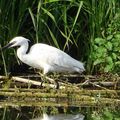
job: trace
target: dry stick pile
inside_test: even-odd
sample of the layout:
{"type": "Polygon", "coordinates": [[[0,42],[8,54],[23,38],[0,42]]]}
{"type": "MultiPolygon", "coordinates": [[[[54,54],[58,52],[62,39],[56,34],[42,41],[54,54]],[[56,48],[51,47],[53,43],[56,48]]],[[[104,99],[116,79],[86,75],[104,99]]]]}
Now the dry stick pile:
{"type": "Polygon", "coordinates": [[[65,75],[60,78],[57,78],[60,85],[60,89],[55,89],[54,79],[47,77],[46,78],[49,83],[43,83],[43,87],[44,88],[40,89],[41,83],[40,81],[30,80],[35,78],[38,77],[39,80],[41,76],[29,76],[25,77],[26,76],[16,77],[14,76],[10,78],[8,78],[4,76],[0,76],[0,81],[1,85],[0,94],[3,98],[0,102],[0,106],[6,106],[13,105],[11,106],[20,105],[25,106],[23,105],[29,106],[33,105],[38,106],[48,106],[46,105],[55,106],[70,106],[68,105],[77,106],[85,106],[112,105],[116,106],[120,105],[120,77],[115,75],[92,76],[86,75],[87,76],[81,75],[82,76],[70,75],[65,75]],[[5,83],[9,81],[11,81],[9,85],[7,89],[5,83]],[[65,83],[65,77],[69,81],[65,83]],[[75,81],[77,81],[77,83],[72,83],[75,81]],[[34,86],[34,87],[31,86],[35,85],[34,86]],[[61,80],[64,79],[63,81],[61,80]]]}

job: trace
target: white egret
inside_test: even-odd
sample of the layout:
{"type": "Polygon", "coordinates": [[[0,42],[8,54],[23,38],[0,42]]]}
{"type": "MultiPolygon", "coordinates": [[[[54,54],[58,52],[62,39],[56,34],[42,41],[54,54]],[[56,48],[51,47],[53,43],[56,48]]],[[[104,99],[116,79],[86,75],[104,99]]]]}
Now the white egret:
{"type": "Polygon", "coordinates": [[[45,74],[49,72],[71,72],[69,73],[75,72],[82,73],[85,69],[83,63],[76,60],[61,50],[49,45],[40,43],[34,44],[30,49],[28,53],[29,41],[31,41],[21,36],[19,36],[14,38],[7,44],[7,45],[2,48],[11,48],[16,46],[20,46],[19,47],[17,50],[17,55],[20,60],[24,63],[34,68],[41,69],[43,70],[43,74],[45,74]]]}

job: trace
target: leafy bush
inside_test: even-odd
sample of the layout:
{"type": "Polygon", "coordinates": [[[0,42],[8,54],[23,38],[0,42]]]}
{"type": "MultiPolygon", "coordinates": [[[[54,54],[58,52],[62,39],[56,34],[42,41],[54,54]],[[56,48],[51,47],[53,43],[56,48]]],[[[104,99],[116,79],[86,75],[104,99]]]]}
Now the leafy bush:
{"type": "Polygon", "coordinates": [[[120,11],[118,11],[118,12],[115,16],[114,18],[108,26],[108,27],[103,35],[102,39],[101,37],[95,38],[95,39],[92,45],[93,49],[92,54],[91,52],[91,56],[90,56],[93,61],[93,66],[96,70],[97,71],[99,70],[101,72],[112,72],[110,71],[118,72],[118,71],[120,68],[120,11]]]}

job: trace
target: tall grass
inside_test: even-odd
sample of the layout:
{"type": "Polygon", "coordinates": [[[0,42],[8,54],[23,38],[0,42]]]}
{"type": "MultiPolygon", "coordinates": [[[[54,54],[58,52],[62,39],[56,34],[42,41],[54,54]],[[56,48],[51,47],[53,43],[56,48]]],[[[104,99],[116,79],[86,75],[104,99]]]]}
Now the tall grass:
{"type": "Polygon", "coordinates": [[[74,43],[77,47],[77,43],[75,39],[73,34],[72,33],[76,24],[79,15],[81,10],[82,4],[83,6],[83,1],[78,2],[73,4],[69,2],[68,3],[65,1],[60,3],[55,1],[51,4],[51,2],[44,3],[39,1],[38,4],[37,8],[36,13],[34,13],[34,9],[29,8],[29,11],[32,21],[36,35],[35,40],[36,38],[36,42],[38,42],[38,40],[43,39],[43,36],[41,39],[42,33],[43,33],[47,40],[47,41],[52,42],[56,47],[61,48],[59,47],[62,42],[64,42],[64,46],[63,43],[61,49],[65,50],[67,45],[68,47],[70,42],[72,44],[74,43]],[[75,15],[70,25],[68,25],[68,18],[66,17],[70,17],[71,20],[71,16],[68,16],[67,13],[72,7],[76,7],[75,15]],[[46,30],[44,34],[43,32],[43,29],[46,30]],[[48,33],[48,34],[45,33],[49,32],[48,33]],[[40,39],[39,38],[40,36],[40,39]]]}
{"type": "MultiPolygon", "coordinates": [[[[56,47],[65,51],[72,56],[77,59],[83,61],[85,61],[86,68],[88,73],[91,73],[94,69],[93,61],[91,57],[91,54],[93,51],[92,45],[94,44],[94,39],[97,37],[101,37],[106,30],[106,28],[109,23],[114,16],[118,7],[120,6],[120,4],[119,0],[105,0],[107,1],[101,0],[100,1],[94,0],[88,0],[80,1],[68,0],[64,1],[58,0],[46,0],[48,1],[36,0],[32,1],[26,0],[16,1],[18,0],[5,0],[0,2],[0,42],[2,46],[8,42],[9,40],[15,36],[21,35],[31,39],[34,43],[38,42],[42,42],[50,44],[56,47]]],[[[14,53],[7,50],[8,51],[4,53],[7,68],[8,72],[13,63],[9,60],[14,59],[10,57],[14,55],[14,53]],[[7,55],[9,54],[9,51],[11,55],[7,55]]],[[[0,61],[1,66],[3,65],[2,58],[1,56],[0,61]]]]}
{"type": "MultiPolygon", "coordinates": [[[[26,34],[22,31],[25,31],[26,27],[25,29],[25,25],[26,23],[24,22],[28,22],[27,21],[28,12],[27,14],[27,8],[33,4],[28,1],[30,0],[24,0],[26,1],[22,0],[21,1],[13,0],[3,0],[5,1],[0,1],[0,17],[1,15],[0,20],[0,44],[3,45],[4,45],[9,42],[10,39],[18,35],[24,35],[26,34]]],[[[7,66],[6,64],[8,71],[10,68],[12,63],[13,63],[11,59],[11,57],[13,54],[13,52],[11,56],[10,54],[12,53],[8,51],[4,53],[5,58],[4,65],[6,62],[7,66]]],[[[2,58],[0,63],[1,65],[2,63],[2,58]]]]}

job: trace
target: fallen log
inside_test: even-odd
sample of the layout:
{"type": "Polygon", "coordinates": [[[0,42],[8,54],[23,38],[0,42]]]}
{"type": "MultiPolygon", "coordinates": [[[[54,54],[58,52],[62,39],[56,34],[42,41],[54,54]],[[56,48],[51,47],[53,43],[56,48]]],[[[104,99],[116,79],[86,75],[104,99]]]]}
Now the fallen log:
{"type": "MultiPolygon", "coordinates": [[[[0,76],[0,79],[4,80],[8,79],[12,79],[10,80],[21,82],[29,84],[27,85],[32,85],[41,86],[41,83],[43,87],[47,87],[56,88],[55,82],[54,79],[50,78],[46,76],[45,75],[45,79],[46,79],[51,83],[47,83],[43,82],[43,83],[39,81],[36,81],[28,79],[18,77],[14,77],[14,76],[10,78],[4,76],[0,76]]],[[[59,87],[59,89],[62,89],[66,87],[67,85],[67,87],[71,87],[72,85],[69,83],[68,84],[60,82],[61,81],[58,81],[59,87]]],[[[78,87],[77,86],[73,86],[73,87],[74,87],[78,89],[78,87]]],[[[42,75],[42,77],[43,77],[43,76],[42,75]]]]}
{"type": "Polygon", "coordinates": [[[22,89],[13,88],[15,89],[11,88],[13,89],[0,89],[0,96],[6,96],[17,97],[21,96],[22,98],[22,96],[27,97],[39,97],[37,98],[42,97],[63,97],[61,98],[65,97],[74,98],[78,97],[78,98],[82,96],[86,96],[100,98],[100,97],[103,98],[101,97],[112,98],[119,99],[120,97],[120,90],[77,90],[73,88],[69,89],[56,90],[55,88],[55,90],[51,89],[52,90],[40,89],[26,89],[20,88],[22,89]]]}
{"type": "MultiPolygon", "coordinates": [[[[61,90],[62,89],[66,87],[75,87],[77,89],[82,88],[80,87],[85,88],[91,88],[89,87],[94,88],[107,89],[111,87],[113,87],[113,89],[118,89],[120,88],[120,84],[119,77],[118,78],[118,82],[117,80],[115,81],[116,80],[112,81],[101,81],[100,82],[101,78],[96,78],[96,82],[95,79],[95,77],[93,76],[94,77],[87,75],[86,78],[87,79],[83,82],[78,83],[74,84],[74,83],[67,82],[64,80],[58,80],[58,82],[61,90]]],[[[33,85],[40,86],[41,84],[41,82],[39,81],[31,80],[26,78],[30,78],[34,76],[33,75],[29,76],[31,75],[27,76],[25,76],[25,78],[18,77],[12,76],[14,77],[9,78],[5,76],[0,76],[1,83],[2,85],[2,80],[12,79],[12,80],[16,81],[33,85]]],[[[49,80],[49,84],[43,83],[43,86],[46,87],[48,86],[52,88],[55,88],[55,80],[51,78],[50,78],[47,76],[45,76],[45,78],[48,82],[49,80]]],[[[40,78],[40,75],[35,76],[40,78]]],[[[42,73],[41,75],[43,77],[44,77],[42,73]]],[[[72,77],[75,77],[73,74],[72,77]]]]}
{"type": "Polygon", "coordinates": [[[91,106],[105,106],[103,105],[119,106],[120,104],[120,100],[118,99],[108,98],[104,98],[98,97],[98,98],[87,96],[80,96],[78,100],[77,96],[76,96],[72,99],[67,97],[67,99],[65,94],[65,98],[60,97],[56,96],[52,98],[51,97],[49,98],[48,96],[48,98],[42,95],[39,96],[43,97],[39,99],[37,96],[37,98],[33,97],[29,97],[19,96],[19,99],[18,97],[14,97],[14,99],[10,99],[10,98],[3,101],[0,101],[0,105],[1,107],[6,106],[18,106],[16,105],[21,106],[60,106],[58,107],[65,106],[63,107],[67,106],[67,107],[69,106],[80,107],[84,106],[82,107],[88,106],[86,107],[91,106]]]}

